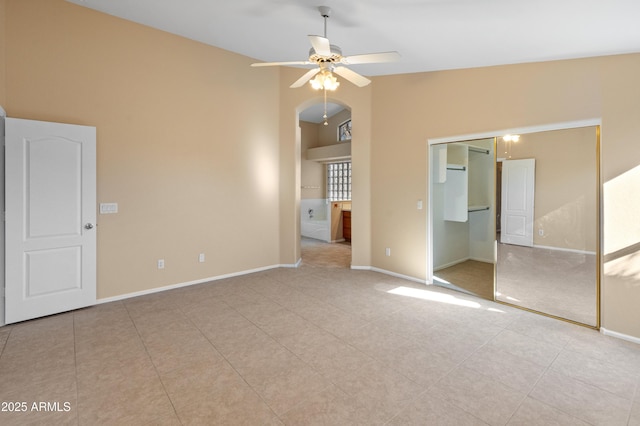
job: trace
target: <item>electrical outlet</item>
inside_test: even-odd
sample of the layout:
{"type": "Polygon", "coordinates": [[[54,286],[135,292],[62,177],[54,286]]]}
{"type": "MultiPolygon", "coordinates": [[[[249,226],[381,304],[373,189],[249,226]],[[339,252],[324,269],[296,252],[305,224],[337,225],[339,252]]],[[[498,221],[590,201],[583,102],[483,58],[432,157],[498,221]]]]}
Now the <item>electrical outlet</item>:
{"type": "Polygon", "coordinates": [[[164,269],[165,265],[164,259],[159,259],[157,262],[157,268],[160,269],[164,269]]]}
{"type": "Polygon", "coordinates": [[[385,255],[387,256],[391,256],[391,249],[389,248],[385,248],[385,255]]]}
{"type": "Polygon", "coordinates": [[[200,253],[198,259],[199,262],[201,263],[205,262],[205,255],[204,253],[200,253]]]}

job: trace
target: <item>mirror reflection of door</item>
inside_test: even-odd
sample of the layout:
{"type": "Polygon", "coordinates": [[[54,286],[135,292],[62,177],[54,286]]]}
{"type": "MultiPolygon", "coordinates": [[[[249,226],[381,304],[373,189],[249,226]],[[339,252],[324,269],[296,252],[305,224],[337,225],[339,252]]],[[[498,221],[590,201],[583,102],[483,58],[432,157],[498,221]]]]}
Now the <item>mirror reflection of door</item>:
{"type": "Polygon", "coordinates": [[[523,159],[521,160],[503,160],[501,171],[501,223],[500,227],[501,231],[499,241],[503,243],[532,247],[533,243],[533,229],[535,182],[535,159],[523,159]]]}
{"type": "Polygon", "coordinates": [[[598,327],[598,276],[599,218],[598,127],[588,127],[541,132],[521,135],[520,140],[507,147],[500,137],[497,141],[497,152],[502,153],[508,150],[509,159],[502,162],[501,194],[502,222],[497,247],[496,284],[496,300],[592,326],[598,327]],[[509,207],[524,207],[526,194],[518,194],[514,188],[524,185],[522,170],[518,169],[513,186],[509,179],[508,167],[522,159],[535,160],[533,218],[525,224],[531,227],[533,234],[532,244],[523,244],[517,239],[504,238],[507,232],[524,235],[525,219],[516,217],[510,227],[508,223],[509,207]]]}

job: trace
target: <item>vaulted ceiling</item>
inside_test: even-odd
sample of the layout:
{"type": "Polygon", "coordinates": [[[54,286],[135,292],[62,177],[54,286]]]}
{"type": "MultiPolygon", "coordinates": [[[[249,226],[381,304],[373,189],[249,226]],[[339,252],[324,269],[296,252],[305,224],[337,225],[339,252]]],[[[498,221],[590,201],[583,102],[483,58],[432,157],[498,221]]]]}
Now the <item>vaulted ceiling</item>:
{"type": "Polygon", "coordinates": [[[640,52],[640,1],[633,0],[233,0],[66,0],[74,3],[251,57],[261,61],[281,61],[306,60],[310,46],[306,36],[310,34],[323,35],[323,21],[317,9],[319,5],[331,6],[327,35],[331,42],[341,47],[344,55],[397,50],[403,58],[397,63],[352,66],[355,71],[368,76],[429,71],[640,52]]]}

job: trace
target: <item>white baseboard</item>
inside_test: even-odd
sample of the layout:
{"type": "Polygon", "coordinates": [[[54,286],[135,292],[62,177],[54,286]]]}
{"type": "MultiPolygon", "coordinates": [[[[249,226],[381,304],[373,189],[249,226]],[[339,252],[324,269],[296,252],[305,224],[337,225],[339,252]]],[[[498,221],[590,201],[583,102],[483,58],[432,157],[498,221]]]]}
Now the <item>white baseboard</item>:
{"type": "Polygon", "coordinates": [[[579,250],[575,249],[563,248],[548,246],[538,245],[534,245],[534,249],[535,248],[558,251],[568,252],[580,254],[591,255],[595,255],[596,253],[591,251],[579,250]]]}
{"type": "Polygon", "coordinates": [[[363,270],[368,271],[372,270],[372,267],[370,266],[364,266],[350,265],[350,269],[355,270],[363,270]]]}
{"type": "Polygon", "coordinates": [[[640,338],[638,337],[632,336],[617,332],[605,329],[604,327],[600,327],[600,332],[605,335],[617,338],[628,341],[633,343],[640,344],[640,338]]]}
{"type": "MultiPolygon", "coordinates": [[[[373,267],[369,267],[368,269],[374,272],[376,272],[395,277],[423,284],[427,284],[426,280],[406,275],[397,273],[379,268],[373,267]]],[[[352,269],[358,269],[353,267],[352,267],[352,269]]]]}
{"type": "MultiPolygon", "coordinates": [[[[299,259],[295,264],[280,264],[262,267],[243,271],[186,282],[169,285],[136,292],[128,293],[116,296],[98,299],[95,304],[100,304],[129,299],[130,298],[146,295],[194,285],[250,274],[278,268],[298,268],[303,260],[299,259]]],[[[352,265],[350,269],[357,270],[368,270],[400,278],[419,283],[426,284],[425,280],[381,269],[368,266],[356,266],[352,265]]]]}
{"type": "MultiPolygon", "coordinates": [[[[227,274],[186,282],[135,292],[120,295],[111,297],[98,299],[95,304],[102,304],[165,291],[204,283],[214,281],[260,272],[277,268],[298,268],[302,260],[301,258],[294,264],[280,264],[268,266],[227,274]]],[[[376,272],[395,277],[423,284],[429,284],[426,280],[370,266],[360,266],[352,265],[350,269],[357,270],[363,270],[376,272]]],[[[617,338],[634,343],[640,344],[640,338],[617,332],[601,327],[600,332],[605,335],[617,338]]],[[[0,327],[4,325],[2,319],[0,319],[0,327]]]]}
{"type": "Polygon", "coordinates": [[[302,258],[299,258],[295,264],[284,264],[274,265],[274,266],[269,268],[269,269],[278,268],[276,267],[289,268],[297,268],[301,265],[302,261],[302,258]]]}
{"type": "Polygon", "coordinates": [[[495,263],[493,259],[489,259],[473,257],[470,257],[469,260],[485,263],[493,264],[495,263]]]}
{"type": "Polygon", "coordinates": [[[438,267],[434,267],[434,272],[435,272],[442,269],[448,268],[472,259],[471,259],[467,257],[467,258],[458,259],[454,261],[441,265],[436,266],[438,267]]]}
{"type": "Polygon", "coordinates": [[[186,282],[169,285],[136,292],[128,293],[116,296],[98,299],[95,304],[100,304],[123,300],[131,298],[165,291],[204,283],[214,281],[265,271],[281,267],[286,268],[296,268],[299,264],[301,260],[300,260],[295,264],[281,264],[268,266],[222,275],[186,282]]]}

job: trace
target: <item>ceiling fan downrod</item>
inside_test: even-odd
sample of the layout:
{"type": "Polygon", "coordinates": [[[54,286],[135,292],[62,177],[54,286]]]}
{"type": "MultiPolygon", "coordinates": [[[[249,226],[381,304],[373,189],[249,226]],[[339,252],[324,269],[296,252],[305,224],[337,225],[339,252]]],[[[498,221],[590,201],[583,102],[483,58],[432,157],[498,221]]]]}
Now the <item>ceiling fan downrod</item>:
{"type": "Polygon", "coordinates": [[[331,8],[327,6],[319,6],[318,9],[321,15],[324,19],[324,38],[327,38],[327,21],[330,16],[331,10],[331,8]]]}

